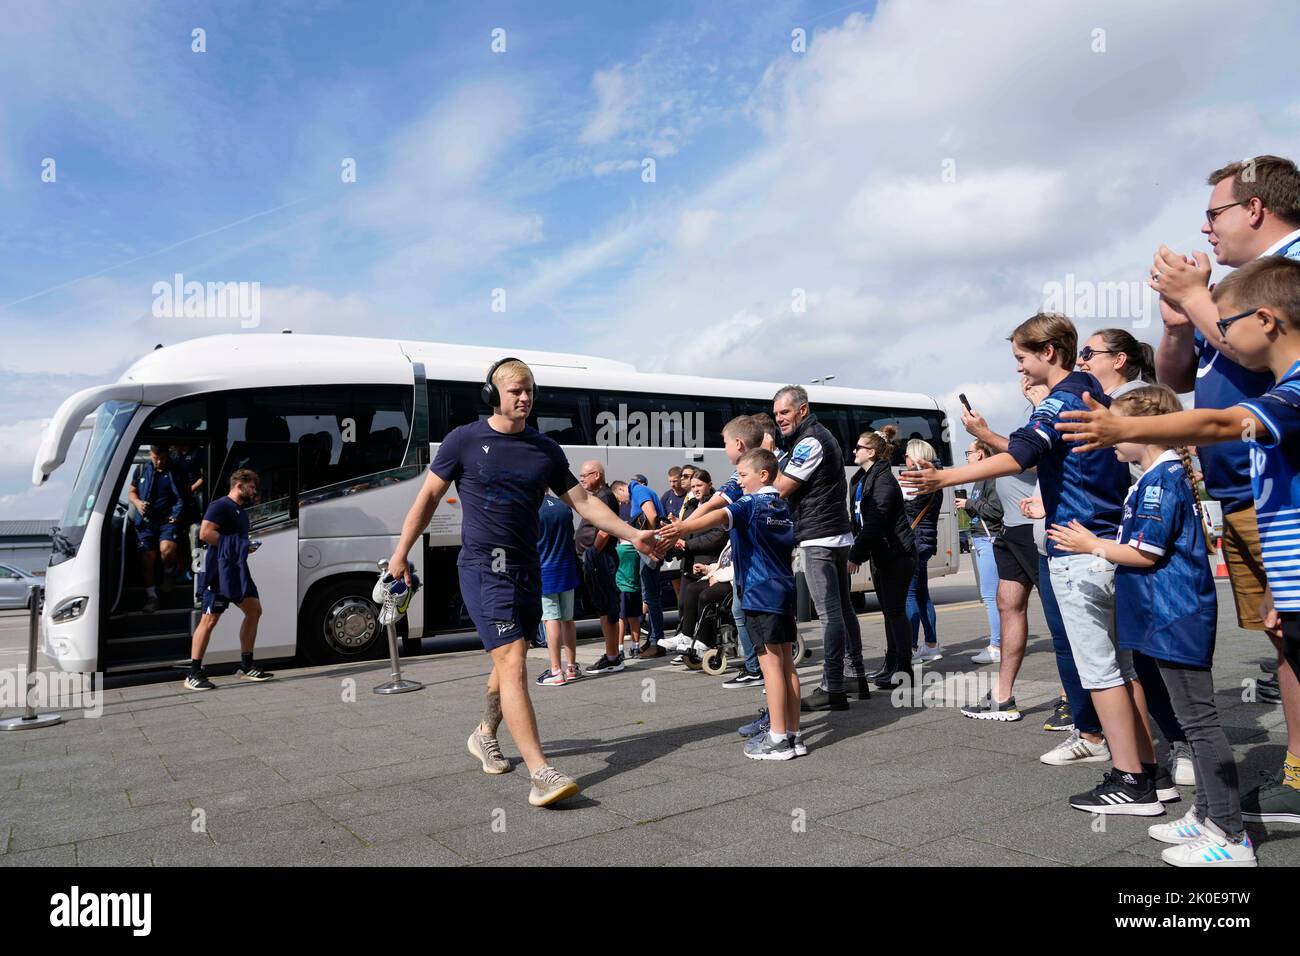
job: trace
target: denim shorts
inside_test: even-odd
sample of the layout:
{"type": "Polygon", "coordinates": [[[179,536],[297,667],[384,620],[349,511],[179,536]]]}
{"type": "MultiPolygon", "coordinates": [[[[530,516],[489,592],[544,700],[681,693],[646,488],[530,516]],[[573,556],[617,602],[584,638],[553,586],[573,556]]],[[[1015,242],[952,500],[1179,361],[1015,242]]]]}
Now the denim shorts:
{"type": "Polygon", "coordinates": [[[1056,599],[1082,687],[1088,690],[1109,689],[1137,679],[1131,652],[1118,648],[1115,623],[1114,564],[1090,553],[1051,557],[1048,562],[1052,590],[1056,599]]]}

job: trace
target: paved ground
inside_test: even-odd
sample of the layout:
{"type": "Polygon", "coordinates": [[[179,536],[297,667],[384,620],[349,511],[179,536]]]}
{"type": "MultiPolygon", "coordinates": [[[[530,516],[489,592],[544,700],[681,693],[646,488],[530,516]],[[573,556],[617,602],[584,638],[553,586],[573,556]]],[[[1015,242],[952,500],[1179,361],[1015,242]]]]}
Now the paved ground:
{"type": "MultiPolygon", "coordinates": [[[[1109,817],[1102,832],[1064,799],[1094,784],[1099,768],[1048,768],[1036,758],[1061,738],[1040,729],[1057,689],[1054,658],[1047,637],[1034,637],[1016,697],[1029,718],[1013,726],[972,721],[947,706],[897,707],[883,693],[845,713],[818,716],[806,724],[811,754],[782,764],[746,760],[734,730],[762,705],[761,691],[720,689],[717,680],[656,661],[633,664],[623,674],[533,691],[548,753],[584,785],[582,798],[548,811],[528,807],[526,770],[489,778],[465,752],[465,739],[480,713],[487,661],[480,651],[413,659],[405,672],[428,685],[420,693],[375,697],[370,689],[388,676],[379,664],[283,671],[283,679],[259,686],[218,678],[219,691],[198,695],[169,682],[108,690],[102,717],[88,720],[71,711],[66,725],[0,736],[0,865],[479,864],[630,864],[1113,865],[1160,866],[1158,845],[1144,835],[1149,819],[1109,817]]],[[[1242,702],[1242,681],[1258,677],[1263,643],[1228,624],[1229,595],[1223,590],[1216,676],[1223,717],[1247,782],[1279,764],[1285,748],[1279,707],[1242,702]]],[[[968,662],[986,628],[981,607],[947,602],[938,617],[948,655],[933,668],[942,674],[977,673],[968,662]]],[[[1264,865],[1300,865],[1300,828],[1280,826],[1256,833],[1264,865]]],[[[862,616],[865,644],[878,655],[884,645],[878,613],[862,616]]],[[[941,601],[971,596],[968,579],[941,588],[941,601]]],[[[0,629],[11,648],[24,621],[7,616],[0,629]]],[[[1035,598],[1031,633],[1046,635],[1035,598]]],[[[533,674],[544,668],[544,651],[531,652],[533,674]]],[[[820,654],[802,672],[810,689],[820,654]]],[[[580,659],[593,659],[594,645],[583,644],[580,659]]],[[[13,668],[20,658],[6,654],[0,668],[13,668]]],[[[807,625],[817,650],[820,627],[807,625]]],[[[506,754],[517,754],[503,727],[506,754]]]]}

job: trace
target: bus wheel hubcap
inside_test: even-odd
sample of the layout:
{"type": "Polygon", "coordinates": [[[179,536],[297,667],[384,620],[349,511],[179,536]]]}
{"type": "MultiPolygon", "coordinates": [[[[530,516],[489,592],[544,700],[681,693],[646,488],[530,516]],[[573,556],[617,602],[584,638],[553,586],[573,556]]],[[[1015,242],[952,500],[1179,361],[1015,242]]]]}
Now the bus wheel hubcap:
{"type": "Polygon", "coordinates": [[[330,644],[344,652],[355,652],[367,646],[373,638],[378,628],[378,622],[374,610],[369,603],[358,597],[342,598],[334,604],[327,614],[325,629],[326,636],[330,644]]]}

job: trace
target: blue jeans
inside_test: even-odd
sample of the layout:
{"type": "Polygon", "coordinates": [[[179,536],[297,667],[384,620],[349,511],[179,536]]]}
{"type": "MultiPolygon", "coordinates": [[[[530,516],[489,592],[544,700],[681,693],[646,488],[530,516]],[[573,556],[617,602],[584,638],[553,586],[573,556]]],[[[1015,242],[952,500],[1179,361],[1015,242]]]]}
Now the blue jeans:
{"type": "Polygon", "coordinates": [[[643,598],[647,606],[650,629],[649,639],[652,645],[664,637],[663,610],[659,567],[651,565],[642,560],[640,568],[641,586],[643,598]]]}
{"type": "Polygon", "coordinates": [[[986,536],[972,536],[971,547],[975,562],[981,598],[985,606],[990,628],[990,643],[994,646],[1000,646],[1000,617],[997,606],[997,594],[999,579],[993,548],[993,539],[986,536]]]}
{"type": "Polygon", "coordinates": [[[733,595],[731,607],[733,619],[737,630],[739,644],[744,656],[744,666],[749,673],[760,673],[761,671],[757,653],[753,646],[748,634],[744,612],[738,590],[733,585],[733,595]]]}
{"type": "Polygon", "coordinates": [[[912,649],[917,649],[920,630],[924,626],[927,644],[938,644],[936,628],[936,612],[929,593],[928,572],[928,561],[934,556],[934,552],[925,552],[917,554],[917,566],[907,593],[906,612],[911,628],[912,649]]]}
{"type": "Polygon", "coordinates": [[[1089,692],[1083,689],[1058,605],[1052,587],[1047,557],[1040,555],[1039,574],[1039,590],[1043,608],[1056,655],[1059,676],[1069,702],[1076,730],[1082,733],[1100,734],[1102,729],[1089,692]]]}

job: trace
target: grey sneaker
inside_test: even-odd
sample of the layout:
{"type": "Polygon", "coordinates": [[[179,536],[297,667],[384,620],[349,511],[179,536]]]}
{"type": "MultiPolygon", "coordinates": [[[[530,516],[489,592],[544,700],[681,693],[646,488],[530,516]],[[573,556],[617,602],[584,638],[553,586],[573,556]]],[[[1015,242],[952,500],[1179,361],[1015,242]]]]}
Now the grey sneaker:
{"type": "Polygon", "coordinates": [[[745,756],[751,759],[764,760],[786,760],[793,759],[796,755],[793,743],[789,737],[783,737],[777,742],[772,742],[770,731],[753,736],[744,746],[745,756]]]}
{"type": "Polygon", "coordinates": [[[468,752],[482,762],[482,768],[485,773],[496,775],[510,772],[512,765],[505,757],[495,736],[483,732],[480,726],[476,726],[468,739],[467,746],[468,752]]]}
{"type": "Polygon", "coordinates": [[[529,803],[536,807],[546,806],[577,794],[580,788],[574,779],[547,764],[530,776],[532,786],[529,797],[529,803]]]}
{"type": "Polygon", "coordinates": [[[787,733],[787,739],[791,745],[796,757],[807,756],[808,749],[801,732],[787,733]]]}
{"type": "Polygon", "coordinates": [[[991,691],[975,706],[961,708],[962,714],[968,718],[1001,721],[1019,721],[1022,716],[1017,707],[1013,696],[1004,701],[993,701],[991,691]]]}
{"type": "Polygon", "coordinates": [[[1173,783],[1178,786],[1195,786],[1196,782],[1193,758],[1190,746],[1185,742],[1175,742],[1170,745],[1170,761],[1173,771],[1173,783]]]}

